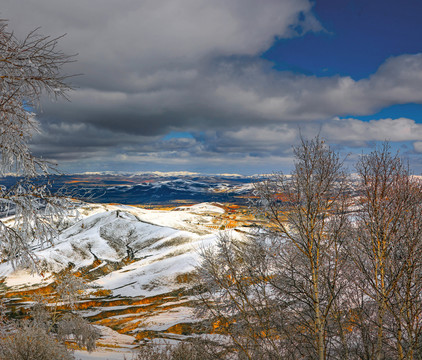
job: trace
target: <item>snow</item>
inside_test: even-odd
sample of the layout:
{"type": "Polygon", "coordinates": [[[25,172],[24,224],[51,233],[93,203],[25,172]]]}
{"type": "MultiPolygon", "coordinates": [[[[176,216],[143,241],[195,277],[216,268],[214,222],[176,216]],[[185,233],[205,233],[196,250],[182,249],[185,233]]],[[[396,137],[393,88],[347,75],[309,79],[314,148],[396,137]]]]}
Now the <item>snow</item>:
{"type": "Polygon", "coordinates": [[[37,274],[30,275],[27,270],[14,270],[10,263],[0,264],[0,277],[5,278],[5,285],[14,289],[50,283],[53,277],[49,273],[61,271],[71,265],[76,269],[89,266],[97,259],[103,261],[102,266],[109,262],[119,262],[131,255],[135,258],[134,262],[97,279],[95,284],[112,291],[114,296],[152,296],[168,292],[181,287],[175,280],[177,275],[191,272],[198,263],[200,250],[214,244],[218,238],[219,231],[210,229],[206,225],[211,223],[213,217],[207,214],[223,214],[225,209],[209,203],[204,203],[188,207],[179,207],[180,211],[148,210],[132,206],[95,204],[85,206],[80,209],[80,220],[62,232],[52,246],[36,252],[36,256],[45,269],[43,275],[37,274]]]}
{"type": "Polygon", "coordinates": [[[137,351],[135,341],[135,337],[119,333],[107,327],[95,325],[101,332],[101,337],[98,341],[99,345],[96,350],[90,353],[78,350],[74,352],[75,359],[80,360],[128,360],[133,359],[137,351]]]}
{"type": "Polygon", "coordinates": [[[0,272],[0,277],[6,277],[5,285],[9,287],[29,287],[40,284],[46,282],[46,278],[40,274],[34,273],[30,276],[28,276],[28,271],[20,269],[20,270],[13,271],[13,268],[9,267],[1,267],[0,272]]]}
{"type": "Polygon", "coordinates": [[[136,338],[132,336],[121,334],[105,326],[101,326],[97,325],[95,327],[99,329],[101,333],[101,337],[99,341],[102,345],[107,345],[125,347],[123,346],[130,347],[130,348],[134,347],[133,343],[135,342],[136,338]]]}
{"type": "Polygon", "coordinates": [[[212,217],[204,214],[210,213],[219,214],[224,213],[224,209],[208,203],[204,203],[188,207],[181,207],[182,211],[147,210],[129,206],[105,205],[95,205],[89,208],[85,207],[81,209],[81,219],[61,233],[52,246],[36,252],[38,260],[46,271],[43,276],[35,274],[28,276],[28,271],[24,270],[15,271],[9,263],[0,264],[0,277],[6,277],[6,285],[10,287],[27,286],[48,282],[48,272],[59,272],[72,264],[75,270],[90,265],[97,259],[107,262],[118,262],[132,255],[136,261],[97,280],[97,284],[113,291],[114,296],[148,296],[173,290],[178,285],[173,281],[178,274],[190,272],[198,263],[200,250],[215,243],[218,238],[219,231],[204,226],[211,222],[212,217]],[[186,229],[195,228],[195,232],[186,229]]]}
{"type": "Polygon", "coordinates": [[[153,296],[171,291],[180,287],[175,280],[177,275],[192,271],[199,261],[199,250],[201,246],[209,246],[217,240],[217,236],[213,234],[200,237],[196,236],[196,240],[186,244],[178,246],[176,251],[174,246],[158,250],[153,249],[144,252],[145,258],[137,261],[107,275],[96,281],[97,284],[105,288],[113,290],[113,295],[118,296],[153,296]]]}
{"type": "Polygon", "coordinates": [[[198,320],[194,313],[194,311],[192,308],[180,306],[180,307],[166,311],[160,312],[155,315],[151,317],[144,323],[142,328],[148,330],[159,331],[163,331],[167,329],[172,326],[176,325],[183,322],[197,322],[198,320]]]}
{"type": "MultiPolygon", "coordinates": [[[[80,209],[80,219],[61,233],[52,246],[36,252],[36,256],[46,270],[43,274],[31,274],[26,270],[14,270],[10,263],[0,263],[0,277],[4,278],[6,286],[13,289],[46,285],[54,279],[50,272],[59,272],[72,264],[74,270],[92,265],[95,260],[102,260],[97,270],[109,263],[120,263],[118,269],[108,273],[97,271],[94,279],[88,284],[93,290],[108,289],[112,292],[109,298],[105,298],[100,305],[80,311],[81,315],[87,317],[99,314],[104,311],[117,311],[115,316],[109,318],[123,319],[135,314],[118,311],[131,306],[126,304],[117,306],[111,302],[121,299],[140,299],[164,294],[163,305],[159,304],[150,312],[136,315],[133,320],[136,329],[161,331],[182,322],[195,322],[195,317],[192,309],[188,305],[191,298],[186,296],[180,298],[166,295],[171,292],[191,285],[175,281],[178,275],[192,272],[200,260],[200,250],[215,244],[221,231],[208,229],[206,225],[212,223],[213,215],[223,214],[225,210],[215,204],[204,203],[188,207],[179,207],[180,211],[148,210],[132,206],[116,205],[99,205],[85,206],[80,209]],[[133,255],[133,262],[124,263],[123,260],[133,255]]],[[[91,354],[81,351],[75,351],[76,358],[83,360],[105,359],[116,360],[132,358],[131,350],[134,345],[134,337],[118,333],[106,327],[101,327],[102,337],[99,341],[104,346],[91,354]]],[[[234,237],[242,237],[242,233],[230,231],[234,237]]]]}
{"type": "Polygon", "coordinates": [[[99,349],[90,353],[83,351],[75,351],[74,354],[76,360],[129,360],[133,358],[133,354],[137,352],[124,350],[116,350],[114,351],[102,349],[99,349]]]}
{"type": "Polygon", "coordinates": [[[225,210],[222,208],[218,206],[213,205],[209,203],[201,203],[196,205],[188,206],[181,206],[174,209],[172,210],[177,211],[187,211],[194,214],[205,214],[209,213],[214,214],[224,214],[225,210]]]}

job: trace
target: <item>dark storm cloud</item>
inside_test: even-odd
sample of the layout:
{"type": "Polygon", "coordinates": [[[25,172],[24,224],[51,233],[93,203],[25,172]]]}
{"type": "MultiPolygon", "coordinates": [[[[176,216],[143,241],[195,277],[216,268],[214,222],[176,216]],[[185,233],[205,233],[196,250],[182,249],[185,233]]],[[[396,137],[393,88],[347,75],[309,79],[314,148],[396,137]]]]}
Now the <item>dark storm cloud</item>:
{"type": "Polygon", "coordinates": [[[232,130],[244,126],[250,126],[258,123],[262,126],[280,124],[303,122],[328,119],[338,115],[356,114],[360,115],[373,113],[383,107],[399,103],[422,102],[422,93],[418,90],[422,85],[422,55],[406,55],[388,60],[371,78],[358,81],[345,77],[320,78],[286,73],[278,73],[271,69],[262,61],[239,61],[235,63],[224,61],[196,72],[189,84],[183,83],[177,87],[140,91],[135,93],[86,89],[81,89],[74,94],[71,103],[46,103],[45,110],[53,119],[64,119],[70,123],[83,123],[117,132],[150,136],[164,134],[171,130],[183,131],[232,130]]]}

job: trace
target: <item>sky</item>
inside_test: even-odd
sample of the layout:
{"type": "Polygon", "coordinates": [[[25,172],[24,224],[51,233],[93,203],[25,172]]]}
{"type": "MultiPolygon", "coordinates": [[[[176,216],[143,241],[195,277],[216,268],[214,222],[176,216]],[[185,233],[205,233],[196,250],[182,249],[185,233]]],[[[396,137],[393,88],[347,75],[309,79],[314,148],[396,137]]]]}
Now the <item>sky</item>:
{"type": "Polygon", "coordinates": [[[312,138],[318,134],[331,146],[347,158],[346,162],[353,172],[353,162],[363,153],[368,153],[385,140],[408,161],[416,174],[422,173],[422,24],[422,2],[417,0],[78,0],[2,0],[0,17],[9,20],[9,30],[13,30],[18,38],[39,27],[38,32],[54,37],[66,34],[58,44],[66,54],[77,54],[77,60],[64,68],[65,74],[82,74],[69,79],[75,90],[70,93],[70,101],[44,99],[37,115],[42,132],[32,138],[32,148],[35,154],[56,163],[66,173],[97,171],[139,172],[146,171],[190,171],[194,172],[255,174],[279,171],[289,172],[292,167],[292,147],[298,144],[300,137],[312,138]]]}

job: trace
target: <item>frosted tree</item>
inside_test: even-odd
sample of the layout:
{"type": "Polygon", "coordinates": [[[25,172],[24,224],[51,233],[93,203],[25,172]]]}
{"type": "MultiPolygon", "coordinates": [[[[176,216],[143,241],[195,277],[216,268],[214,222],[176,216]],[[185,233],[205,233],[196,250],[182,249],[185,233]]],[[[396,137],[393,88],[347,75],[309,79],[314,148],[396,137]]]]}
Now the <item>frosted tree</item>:
{"type": "Polygon", "coordinates": [[[50,169],[50,164],[32,153],[29,147],[29,142],[33,134],[39,131],[39,125],[35,117],[34,110],[40,108],[40,98],[45,94],[52,98],[65,97],[70,88],[65,82],[66,76],[61,75],[62,66],[71,61],[73,57],[63,54],[57,47],[59,38],[52,38],[40,35],[34,30],[21,41],[7,28],[8,22],[0,19],[0,177],[12,172],[21,179],[12,187],[0,186],[0,251],[2,259],[9,259],[15,264],[22,263],[36,265],[36,260],[33,256],[34,247],[43,245],[49,242],[54,234],[51,224],[61,218],[66,208],[63,197],[51,195],[47,179],[50,169]]]}

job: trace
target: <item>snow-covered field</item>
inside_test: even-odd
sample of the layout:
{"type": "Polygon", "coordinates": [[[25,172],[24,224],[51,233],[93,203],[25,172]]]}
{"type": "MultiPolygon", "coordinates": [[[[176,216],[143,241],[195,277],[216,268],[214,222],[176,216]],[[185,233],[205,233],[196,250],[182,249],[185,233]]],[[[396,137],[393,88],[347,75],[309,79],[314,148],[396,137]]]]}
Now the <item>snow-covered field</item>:
{"type": "Polygon", "coordinates": [[[121,351],[113,351],[97,350],[91,353],[84,351],[79,350],[74,353],[76,360],[131,360],[135,357],[133,352],[129,352],[125,350],[121,351]]]}

